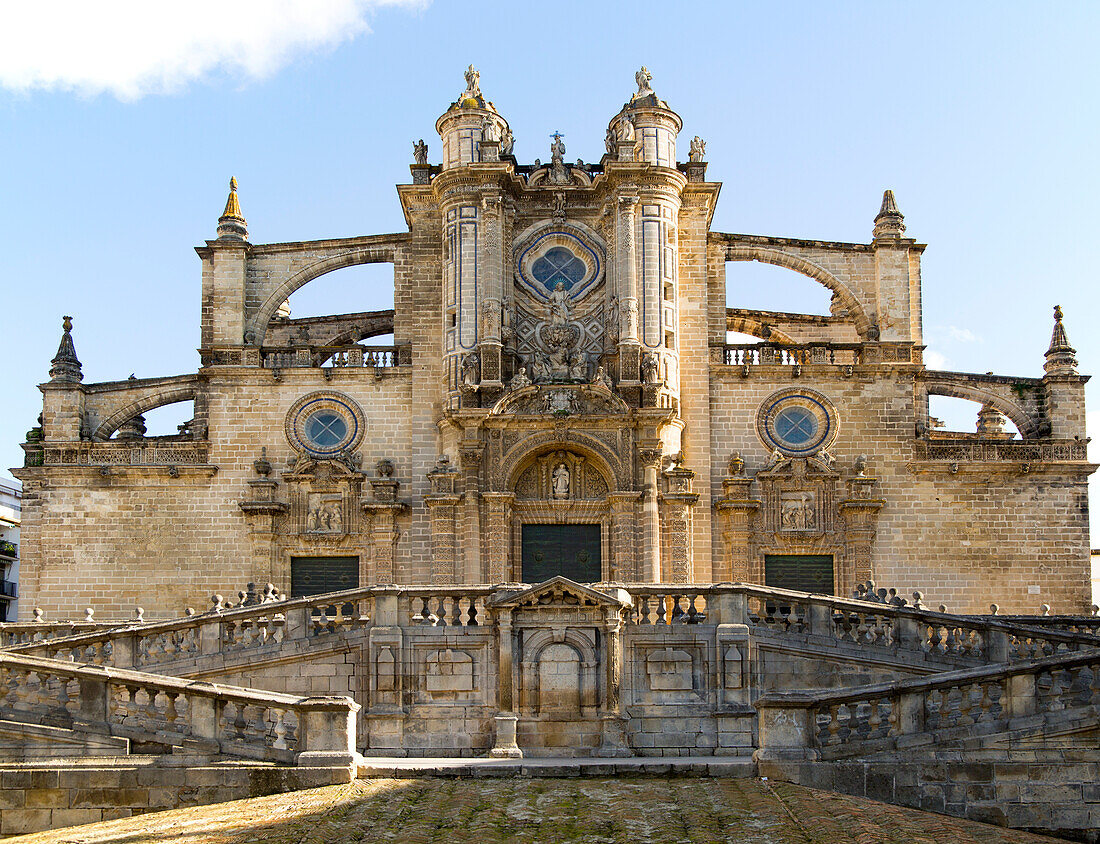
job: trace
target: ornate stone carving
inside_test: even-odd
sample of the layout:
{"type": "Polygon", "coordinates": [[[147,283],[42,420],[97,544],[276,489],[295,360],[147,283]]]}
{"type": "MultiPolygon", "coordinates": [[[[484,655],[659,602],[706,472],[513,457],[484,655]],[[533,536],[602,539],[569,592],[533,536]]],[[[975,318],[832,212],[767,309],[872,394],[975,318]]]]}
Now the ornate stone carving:
{"type": "Polygon", "coordinates": [[[428,164],[427,158],[428,156],[428,146],[422,138],[419,141],[413,144],[414,156],[414,161],[416,165],[424,166],[428,164]]]}
{"type": "Polygon", "coordinates": [[[694,162],[703,162],[705,154],[706,142],[697,135],[690,141],[689,161],[694,162]]]}
{"type": "Polygon", "coordinates": [[[780,493],[780,526],[782,531],[798,531],[813,530],[816,526],[817,520],[815,502],[815,493],[811,491],[795,491],[780,493]]]}

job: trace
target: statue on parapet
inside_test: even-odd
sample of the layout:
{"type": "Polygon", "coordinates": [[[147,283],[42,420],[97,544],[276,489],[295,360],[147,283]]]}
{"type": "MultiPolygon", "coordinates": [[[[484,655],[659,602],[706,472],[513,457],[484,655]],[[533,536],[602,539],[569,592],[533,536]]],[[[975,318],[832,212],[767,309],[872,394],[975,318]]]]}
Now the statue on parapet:
{"type": "Polygon", "coordinates": [[[704,161],[706,142],[697,135],[690,141],[689,161],[694,162],[700,162],[704,161]]]}
{"type": "Polygon", "coordinates": [[[419,141],[413,144],[414,158],[414,163],[417,165],[427,165],[428,147],[424,140],[420,139],[419,141]]]}
{"type": "Polygon", "coordinates": [[[652,75],[644,65],[635,73],[635,79],[639,89],[632,99],[638,99],[655,94],[650,84],[652,79],[652,75]]]}
{"type": "Polygon", "coordinates": [[[478,70],[471,64],[464,74],[467,85],[461,99],[472,98],[477,98],[481,96],[479,81],[480,75],[478,70]]]}

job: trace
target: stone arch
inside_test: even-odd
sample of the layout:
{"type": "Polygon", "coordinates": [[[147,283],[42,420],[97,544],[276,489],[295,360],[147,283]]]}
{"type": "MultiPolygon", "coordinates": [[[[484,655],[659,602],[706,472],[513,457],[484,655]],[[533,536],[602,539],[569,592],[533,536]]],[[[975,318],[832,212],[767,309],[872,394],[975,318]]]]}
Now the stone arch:
{"type": "Polygon", "coordinates": [[[925,384],[925,393],[929,396],[934,395],[968,400],[980,404],[988,403],[1010,419],[1020,432],[1021,438],[1034,438],[1037,434],[1037,425],[1029,413],[1017,404],[994,392],[981,389],[975,386],[951,383],[931,382],[925,384]]]}
{"type": "Polygon", "coordinates": [[[600,663],[596,647],[578,630],[568,628],[563,630],[538,630],[525,641],[524,656],[520,664],[522,680],[521,684],[522,708],[527,712],[540,713],[567,710],[582,711],[597,706],[599,702],[599,685],[597,671],[600,663]],[[574,657],[575,673],[573,685],[559,681],[566,679],[559,676],[551,689],[546,687],[547,674],[544,670],[546,658],[551,652],[566,650],[574,657]]]}
{"type": "Polygon", "coordinates": [[[726,330],[751,335],[769,343],[773,343],[781,345],[797,345],[795,340],[791,336],[780,330],[765,324],[763,320],[743,315],[727,314],[726,330]]]}
{"type": "Polygon", "coordinates": [[[394,330],[394,324],[395,310],[391,310],[378,312],[378,317],[335,336],[326,343],[326,347],[336,347],[354,344],[362,340],[381,335],[392,334],[394,330]]]}
{"type": "Polygon", "coordinates": [[[193,386],[186,386],[160,391],[139,397],[114,412],[96,428],[93,434],[93,439],[97,441],[107,440],[123,424],[135,416],[160,407],[176,403],[196,400],[197,388],[193,386]]]}
{"type": "Polygon", "coordinates": [[[590,459],[607,480],[611,491],[629,488],[630,473],[628,464],[607,445],[584,433],[573,431],[569,432],[568,439],[559,438],[554,431],[543,431],[529,436],[515,444],[503,457],[499,476],[503,480],[505,490],[513,489],[521,474],[531,462],[548,452],[559,450],[575,451],[590,459]]]}
{"type": "Polygon", "coordinates": [[[373,263],[395,263],[395,249],[392,245],[360,248],[321,259],[299,270],[283,281],[271,292],[246,326],[245,343],[257,346],[261,345],[272,318],[281,303],[296,291],[312,280],[331,272],[352,266],[373,263]]]}
{"type": "Polygon", "coordinates": [[[773,265],[788,269],[813,279],[835,293],[848,312],[862,338],[870,339],[874,325],[852,290],[838,278],[822,267],[804,258],[776,249],[752,246],[731,246],[726,249],[725,261],[756,261],[773,265]]]}

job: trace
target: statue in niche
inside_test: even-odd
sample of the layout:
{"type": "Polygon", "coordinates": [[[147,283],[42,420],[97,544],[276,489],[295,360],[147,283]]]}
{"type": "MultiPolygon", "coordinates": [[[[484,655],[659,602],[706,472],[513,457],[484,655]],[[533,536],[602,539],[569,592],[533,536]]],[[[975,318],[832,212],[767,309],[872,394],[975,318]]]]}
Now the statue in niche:
{"type": "Polygon", "coordinates": [[[508,389],[510,392],[519,390],[531,385],[531,381],[527,375],[525,366],[520,366],[517,372],[508,383],[508,389]]]}
{"type": "Polygon", "coordinates": [[[569,497],[570,485],[570,471],[564,462],[560,462],[553,471],[552,476],[552,497],[555,499],[566,499],[569,497]]]}
{"type": "Polygon", "coordinates": [[[658,383],[658,361],[657,356],[653,353],[648,353],[642,358],[641,367],[642,381],[646,384],[654,384],[658,383]]]}
{"type": "Polygon", "coordinates": [[[606,372],[602,365],[598,367],[592,382],[593,386],[599,386],[611,392],[613,386],[611,379],[606,372]]]}
{"type": "Polygon", "coordinates": [[[571,353],[568,357],[568,376],[571,380],[582,381],[586,379],[588,374],[588,368],[587,359],[584,353],[579,351],[571,353]]]}
{"type": "Polygon", "coordinates": [[[465,388],[476,389],[480,382],[480,367],[477,353],[470,353],[464,357],[462,364],[462,383],[465,388]]]}
{"type": "Polygon", "coordinates": [[[700,162],[704,161],[706,143],[697,135],[690,141],[689,161],[694,162],[700,162]]]}
{"type": "Polygon", "coordinates": [[[462,97],[463,99],[468,98],[479,98],[481,94],[479,83],[480,74],[471,63],[464,75],[467,85],[462,97]]]}
{"type": "Polygon", "coordinates": [[[553,218],[558,222],[562,222],[565,220],[566,198],[564,192],[555,192],[553,204],[553,218]]]}
{"type": "Polygon", "coordinates": [[[414,163],[417,165],[427,165],[428,147],[424,140],[421,139],[413,145],[414,157],[414,163]]]}
{"type": "Polygon", "coordinates": [[[635,79],[638,86],[638,91],[634,97],[635,99],[655,94],[651,86],[652,75],[644,65],[635,73],[635,79]]]}
{"type": "Polygon", "coordinates": [[[605,330],[607,334],[612,340],[616,341],[620,338],[619,319],[619,301],[617,296],[611,296],[608,303],[605,320],[605,330]]]}
{"type": "Polygon", "coordinates": [[[514,136],[510,129],[506,126],[503,131],[500,141],[500,155],[512,155],[514,148],[514,136]]]}
{"type": "Polygon", "coordinates": [[[499,143],[500,139],[499,128],[495,121],[490,117],[486,117],[483,122],[482,129],[482,141],[489,143],[499,143]]]}
{"type": "Polygon", "coordinates": [[[569,321],[571,314],[571,307],[569,294],[565,287],[564,282],[559,281],[555,286],[549,298],[550,304],[550,324],[553,326],[563,325],[569,321]]]}

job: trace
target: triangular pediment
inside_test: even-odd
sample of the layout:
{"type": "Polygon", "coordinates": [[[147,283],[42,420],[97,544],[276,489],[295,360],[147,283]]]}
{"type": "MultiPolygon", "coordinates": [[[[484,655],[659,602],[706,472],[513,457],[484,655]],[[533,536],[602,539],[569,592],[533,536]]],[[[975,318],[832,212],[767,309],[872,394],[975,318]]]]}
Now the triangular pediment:
{"type": "Polygon", "coordinates": [[[630,606],[631,602],[622,590],[615,590],[620,594],[612,595],[576,582],[562,576],[558,576],[517,593],[496,598],[491,603],[494,607],[515,609],[555,607],[590,608],[621,608],[630,606]]]}

